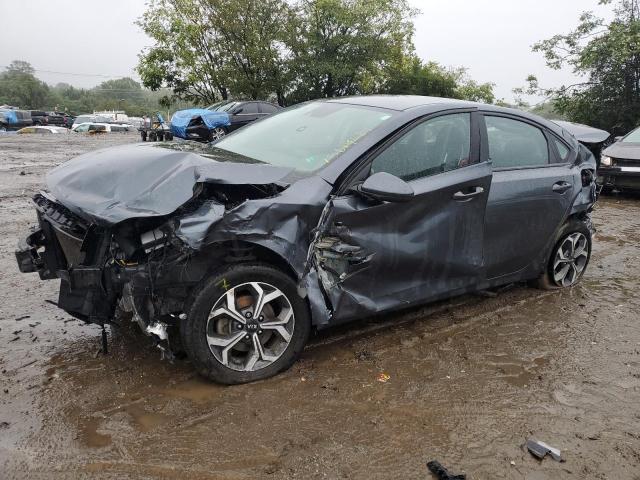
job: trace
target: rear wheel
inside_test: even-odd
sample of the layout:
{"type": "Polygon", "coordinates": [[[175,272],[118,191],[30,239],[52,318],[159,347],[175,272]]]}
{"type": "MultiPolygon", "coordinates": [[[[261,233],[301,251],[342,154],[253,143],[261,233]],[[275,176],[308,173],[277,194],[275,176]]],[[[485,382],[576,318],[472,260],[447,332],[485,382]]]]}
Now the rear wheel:
{"type": "Polygon", "coordinates": [[[157,135],[157,140],[161,142],[164,140],[164,132],[158,132],[157,135]]]}
{"type": "Polygon", "coordinates": [[[578,283],[584,274],[590,259],[592,243],[591,232],[585,223],[578,220],[570,220],[561,231],[559,236],[560,240],[555,245],[548,262],[545,272],[537,281],[537,287],[545,289],[554,289],[570,287],[578,283]]]}
{"type": "Polygon", "coordinates": [[[149,132],[148,137],[148,141],[153,142],[157,141],[156,140],[156,133],[154,132],[149,132]]]}
{"type": "Polygon", "coordinates": [[[142,142],[146,142],[147,140],[147,133],[146,131],[142,131],[141,134],[141,138],[142,142]]]}
{"type": "Polygon", "coordinates": [[[204,282],[189,311],[187,318],[181,325],[181,337],[186,352],[200,374],[214,381],[226,384],[240,384],[270,377],[290,367],[302,351],[307,341],[310,330],[310,317],[306,303],[298,294],[295,282],[279,270],[260,264],[233,265],[204,282]]]}

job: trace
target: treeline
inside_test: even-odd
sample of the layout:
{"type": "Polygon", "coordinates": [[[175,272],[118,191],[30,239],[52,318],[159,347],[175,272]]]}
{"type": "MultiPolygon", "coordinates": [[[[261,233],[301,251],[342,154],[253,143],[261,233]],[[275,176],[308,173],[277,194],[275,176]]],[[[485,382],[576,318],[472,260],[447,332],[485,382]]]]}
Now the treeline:
{"type": "Polygon", "coordinates": [[[145,86],[153,90],[170,88],[173,98],[185,99],[203,105],[229,98],[269,99],[284,106],[316,98],[379,93],[429,95],[494,102],[493,83],[479,84],[468,78],[463,68],[449,69],[432,62],[424,62],[415,54],[413,41],[414,27],[412,19],[416,12],[405,0],[149,0],[147,11],[138,23],[155,44],[141,53],[138,71],[145,86]]]}
{"type": "MultiPolygon", "coordinates": [[[[85,89],[77,88],[65,83],[59,83],[52,87],[35,77],[35,69],[27,62],[18,60],[12,62],[4,72],[0,73],[0,105],[6,104],[25,109],[66,112],[75,115],[92,112],[96,110],[125,110],[130,116],[140,116],[165,109],[160,103],[160,99],[166,96],[167,92],[162,91],[154,92],[144,88],[137,82],[129,78],[116,79],[106,81],[91,89],[85,89]]],[[[181,106],[173,104],[173,109],[181,106]]]]}

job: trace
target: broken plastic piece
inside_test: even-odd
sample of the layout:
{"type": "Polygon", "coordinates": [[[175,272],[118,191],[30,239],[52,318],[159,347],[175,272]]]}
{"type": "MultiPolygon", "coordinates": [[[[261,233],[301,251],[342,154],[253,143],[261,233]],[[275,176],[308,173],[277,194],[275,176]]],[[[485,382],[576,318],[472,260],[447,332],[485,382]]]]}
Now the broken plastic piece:
{"type": "Polygon", "coordinates": [[[108,353],[108,348],[107,335],[104,324],[102,324],[101,334],[102,344],[102,353],[105,355],[109,354],[108,353]]]}
{"type": "Polygon", "coordinates": [[[457,474],[459,475],[449,473],[438,461],[431,461],[427,463],[427,467],[431,473],[432,473],[440,480],[466,480],[466,474],[457,474]]]}
{"type": "Polygon", "coordinates": [[[561,454],[560,450],[550,446],[543,442],[532,439],[528,439],[526,445],[529,452],[536,457],[541,460],[548,454],[556,461],[562,461],[561,454]]]}

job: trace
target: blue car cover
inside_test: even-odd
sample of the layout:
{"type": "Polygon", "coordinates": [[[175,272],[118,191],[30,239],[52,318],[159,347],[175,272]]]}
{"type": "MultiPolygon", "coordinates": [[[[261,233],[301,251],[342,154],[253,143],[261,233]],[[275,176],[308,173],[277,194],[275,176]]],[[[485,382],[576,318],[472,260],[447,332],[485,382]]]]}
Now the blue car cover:
{"type": "Polygon", "coordinates": [[[230,119],[228,113],[224,112],[213,111],[205,109],[188,109],[175,112],[172,117],[170,128],[172,133],[176,136],[182,138],[187,139],[187,134],[186,129],[192,119],[196,117],[201,117],[203,122],[210,130],[219,126],[230,126],[230,119]]]}
{"type": "Polygon", "coordinates": [[[2,113],[5,119],[7,124],[14,124],[18,123],[17,115],[15,111],[11,110],[7,109],[9,110],[2,110],[2,113]]]}

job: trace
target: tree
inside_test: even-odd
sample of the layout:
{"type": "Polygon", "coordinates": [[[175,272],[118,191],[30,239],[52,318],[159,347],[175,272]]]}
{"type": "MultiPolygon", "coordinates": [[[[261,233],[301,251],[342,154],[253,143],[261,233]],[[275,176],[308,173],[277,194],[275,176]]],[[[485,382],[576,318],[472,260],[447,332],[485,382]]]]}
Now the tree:
{"type": "Polygon", "coordinates": [[[283,0],[151,0],[149,8],[140,20],[139,25],[155,41],[155,45],[141,53],[138,69],[144,85],[154,90],[167,86],[179,97],[203,103],[213,103],[221,99],[227,99],[231,90],[235,95],[259,98],[282,89],[281,83],[283,44],[290,15],[290,6],[283,0]]]}
{"type": "MultiPolygon", "coordinates": [[[[556,111],[574,121],[621,133],[629,131],[640,123],[640,9],[639,0],[615,0],[614,19],[608,23],[591,12],[582,13],[578,28],[567,34],[561,34],[535,44],[532,50],[543,54],[549,67],[555,69],[570,67],[583,81],[556,89],[541,88],[535,75],[527,79],[528,87],[518,92],[541,94],[553,100],[556,111]]],[[[613,4],[614,0],[599,0],[602,5],[613,4]]]]}
{"type": "Polygon", "coordinates": [[[37,79],[34,75],[35,71],[28,62],[16,60],[9,65],[6,71],[0,74],[0,105],[5,103],[15,105],[22,108],[31,109],[39,108],[47,102],[49,94],[49,88],[45,83],[37,79]]]}
{"type": "Polygon", "coordinates": [[[302,0],[297,7],[297,15],[291,30],[294,34],[291,40],[291,66],[295,79],[289,88],[288,101],[293,103],[309,99],[375,92],[383,87],[385,73],[390,65],[397,64],[413,50],[413,25],[410,18],[417,12],[404,0],[302,0]]]}

